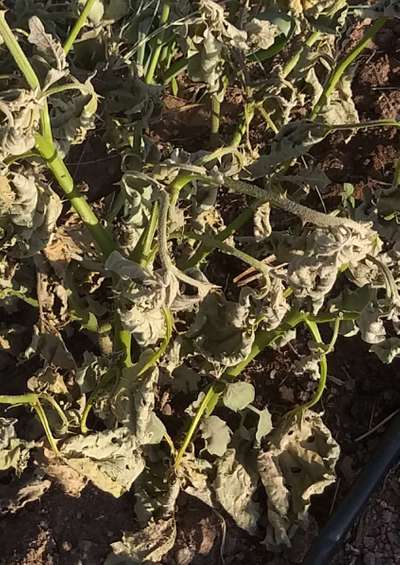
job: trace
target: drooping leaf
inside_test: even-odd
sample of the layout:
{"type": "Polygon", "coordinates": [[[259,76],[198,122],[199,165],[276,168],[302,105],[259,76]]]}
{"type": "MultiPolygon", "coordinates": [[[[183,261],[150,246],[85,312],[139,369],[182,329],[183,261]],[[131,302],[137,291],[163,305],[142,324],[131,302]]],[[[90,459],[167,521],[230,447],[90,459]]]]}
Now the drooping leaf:
{"type": "Polygon", "coordinates": [[[258,470],[267,495],[269,527],[266,542],[269,547],[282,544],[290,546],[290,538],[296,527],[306,522],[311,495],[322,493],[325,488],[335,480],[335,474],[334,469],[339,456],[339,447],[319,415],[308,410],[303,416],[300,425],[297,419],[286,420],[272,433],[268,449],[258,454],[258,470]]]}
{"type": "Polygon", "coordinates": [[[46,32],[43,24],[37,16],[33,16],[29,21],[29,27],[30,33],[27,40],[36,47],[37,51],[36,59],[40,66],[43,67],[45,72],[42,86],[43,90],[47,89],[60,79],[67,75],[69,71],[65,53],[60,42],[46,32]]]}
{"type": "Polygon", "coordinates": [[[153,351],[149,350],[144,352],[137,364],[130,368],[123,369],[122,375],[114,392],[111,402],[112,411],[118,422],[129,428],[134,433],[139,445],[159,444],[165,434],[165,428],[161,421],[156,415],[154,411],[155,403],[155,396],[159,372],[157,366],[146,371],[142,375],[140,372],[152,356],[153,351]]]}
{"type": "Polygon", "coordinates": [[[321,124],[304,121],[300,121],[290,123],[282,128],[271,145],[270,151],[267,155],[263,155],[247,168],[248,172],[248,178],[256,179],[265,177],[269,175],[277,165],[285,162],[294,160],[310,151],[311,147],[323,140],[329,133],[329,126],[321,124]]]}

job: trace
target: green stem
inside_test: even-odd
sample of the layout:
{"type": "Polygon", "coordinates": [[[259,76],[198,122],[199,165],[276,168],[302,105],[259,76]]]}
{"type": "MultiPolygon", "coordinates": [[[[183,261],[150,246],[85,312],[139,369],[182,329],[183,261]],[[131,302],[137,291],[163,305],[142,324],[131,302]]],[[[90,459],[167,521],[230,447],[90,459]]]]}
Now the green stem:
{"type": "Polygon", "coordinates": [[[279,134],[279,130],[271,118],[270,114],[266,110],[263,105],[259,105],[258,107],[257,105],[257,111],[258,110],[268,126],[275,134],[279,134]]]}
{"type": "MultiPolygon", "coordinates": [[[[38,394],[32,393],[28,393],[21,395],[0,395],[0,404],[5,404],[17,406],[20,405],[27,405],[34,409],[42,425],[50,445],[55,454],[59,455],[59,451],[57,447],[56,441],[53,435],[45,412],[40,402],[38,394]]],[[[60,413],[57,408],[57,412],[60,416],[60,413]]],[[[44,399],[48,400],[47,395],[44,399]]],[[[58,403],[54,402],[53,406],[58,403]]],[[[60,410],[63,415],[61,408],[60,410]]]]}
{"type": "Polygon", "coordinates": [[[118,351],[123,351],[123,357],[122,362],[123,366],[128,368],[133,366],[131,354],[132,336],[130,332],[126,330],[122,329],[120,320],[116,316],[115,330],[115,345],[118,351]]]}
{"type": "Polygon", "coordinates": [[[165,331],[165,335],[161,344],[159,348],[150,358],[138,374],[138,377],[142,375],[151,368],[156,365],[158,361],[164,354],[167,348],[172,336],[173,326],[173,318],[171,312],[166,308],[162,308],[163,312],[166,330],[165,331]]]}
{"type": "Polygon", "coordinates": [[[77,191],[72,178],[64,162],[57,152],[55,146],[42,136],[38,134],[35,138],[36,144],[36,148],[42,157],[47,163],[48,167],[64,192],[73,207],[89,230],[94,240],[104,255],[107,256],[115,250],[116,246],[110,234],[101,224],[86,199],[77,191]]]}
{"type": "MultiPolygon", "coordinates": [[[[227,227],[215,236],[215,238],[218,242],[222,242],[236,232],[251,219],[255,209],[257,208],[265,202],[265,200],[258,200],[248,207],[236,217],[234,219],[227,227]]],[[[187,270],[195,267],[200,263],[213,251],[214,247],[210,246],[205,243],[202,243],[191,257],[187,261],[183,267],[183,270],[187,270]]]]}
{"type": "Polygon", "coordinates": [[[25,55],[5,18],[5,11],[0,11],[0,33],[15,62],[25,78],[28,84],[32,90],[40,90],[40,84],[35,72],[29,61],[25,55]]]}
{"type": "MultiPolygon", "coordinates": [[[[326,386],[328,370],[326,353],[322,351],[320,361],[320,377],[317,388],[315,392],[310,400],[300,407],[295,409],[297,413],[300,409],[303,413],[303,411],[309,409],[318,403],[322,397],[326,386]]],[[[309,320],[304,320],[313,337],[317,344],[323,344],[322,340],[317,323],[309,320]]]]}
{"type": "Polygon", "coordinates": [[[190,444],[203,416],[207,410],[209,405],[214,401],[215,397],[218,393],[217,390],[216,385],[212,385],[208,390],[203,399],[194,417],[191,422],[190,426],[186,434],[178,452],[175,459],[175,468],[178,468],[186,451],[190,444]]]}
{"type": "Polygon", "coordinates": [[[64,45],[64,53],[68,54],[81,30],[85,25],[90,12],[96,0],[87,0],[87,1],[78,19],[75,23],[64,45]]]}
{"type": "Polygon", "coordinates": [[[159,204],[157,200],[153,205],[150,218],[145,229],[142,234],[132,254],[132,259],[143,267],[147,267],[152,256],[152,247],[158,223],[159,215],[159,204]]]}
{"type": "Polygon", "coordinates": [[[190,233],[186,235],[188,239],[193,239],[202,242],[209,248],[219,249],[225,254],[234,256],[263,274],[268,280],[269,276],[269,272],[267,266],[263,262],[258,260],[252,256],[223,242],[220,238],[205,234],[202,235],[193,233],[190,233]]]}
{"type": "MultiPolygon", "coordinates": [[[[276,330],[270,331],[258,331],[250,353],[244,360],[235,366],[226,370],[224,374],[225,377],[235,378],[247,367],[249,363],[269,345],[270,345],[290,328],[294,327],[305,319],[305,314],[298,312],[291,312],[288,316],[282,326],[276,330]]],[[[175,459],[175,468],[178,467],[197,430],[201,420],[206,412],[210,415],[216,405],[221,394],[219,383],[214,383],[208,390],[199,407],[190,425],[175,459]]]]}
{"type": "Polygon", "coordinates": [[[171,207],[176,206],[181,190],[188,184],[193,180],[194,180],[198,177],[192,173],[182,173],[175,178],[170,184],[168,188],[168,191],[170,195],[170,203],[171,207]]]}
{"type": "Polygon", "coordinates": [[[311,115],[311,119],[314,120],[318,115],[327,103],[329,98],[332,94],[340,80],[348,68],[368,45],[370,41],[385,24],[387,21],[387,17],[381,17],[375,21],[373,25],[368,29],[362,38],[353,48],[350,52],[336,67],[331,73],[320,97],[314,107],[311,115]]]}
{"type": "MultiPolygon", "coordinates": [[[[282,74],[283,78],[287,78],[289,75],[295,68],[299,62],[303,53],[303,50],[298,50],[292,57],[283,67],[282,74]]],[[[305,48],[310,48],[318,41],[321,36],[321,31],[315,31],[311,33],[311,34],[305,42],[305,48]]]]}
{"type": "Polygon", "coordinates": [[[218,136],[220,125],[221,103],[216,95],[212,95],[211,100],[211,140],[215,142],[218,138],[218,136]]]}
{"type": "MultiPolygon", "coordinates": [[[[153,84],[155,72],[159,61],[162,49],[164,45],[164,31],[158,37],[156,41],[155,47],[145,76],[145,80],[146,84],[153,84]]],[[[169,1],[164,1],[164,2],[160,19],[160,24],[165,25],[169,19],[171,6],[169,1]]]]}

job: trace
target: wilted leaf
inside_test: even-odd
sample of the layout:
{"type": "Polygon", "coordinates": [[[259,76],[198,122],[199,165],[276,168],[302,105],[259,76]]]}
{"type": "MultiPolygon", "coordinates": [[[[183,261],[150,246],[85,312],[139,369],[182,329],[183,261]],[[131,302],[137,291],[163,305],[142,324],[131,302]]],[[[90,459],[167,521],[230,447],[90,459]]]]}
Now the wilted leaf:
{"type": "Polygon", "coordinates": [[[195,320],[186,335],[188,338],[192,339],[195,349],[211,362],[216,362],[228,366],[236,365],[247,356],[254,340],[254,329],[248,324],[249,308],[244,304],[228,301],[222,296],[215,293],[209,293],[201,304],[195,320]]]}
{"type": "Polygon", "coordinates": [[[254,387],[251,383],[243,382],[236,382],[234,383],[230,383],[227,385],[223,395],[223,402],[226,407],[234,411],[239,411],[245,408],[254,401],[255,395],[255,391],[254,387]]]}
{"type": "Polygon", "coordinates": [[[165,427],[154,411],[155,403],[155,396],[158,380],[159,371],[157,367],[152,368],[140,374],[143,368],[149,360],[154,352],[150,350],[144,352],[138,362],[133,367],[124,369],[111,401],[112,411],[118,421],[129,428],[134,433],[139,445],[159,444],[165,433],[165,427]]]}
{"type": "Polygon", "coordinates": [[[51,450],[44,448],[36,457],[36,461],[37,463],[45,474],[58,484],[67,495],[73,497],[79,497],[82,491],[86,486],[88,481],[87,477],[83,475],[57,456],[51,450]]]}
{"type": "Polygon", "coordinates": [[[270,222],[270,215],[271,207],[269,202],[267,202],[258,207],[254,215],[254,234],[257,242],[262,241],[270,236],[272,232],[272,228],[270,222]]]}
{"type": "Polygon", "coordinates": [[[265,177],[269,175],[277,165],[285,162],[294,160],[310,151],[311,147],[323,140],[329,133],[329,126],[305,121],[299,121],[290,123],[282,128],[271,145],[270,151],[267,155],[263,155],[247,168],[249,174],[249,178],[255,179],[265,177]]]}
{"type": "Polygon", "coordinates": [[[0,498],[0,515],[7,514],[14,514],[32,502],[38,501],[51,486],[51,481],[41,478],[31,478],[30,481],[16,488],[11,484],[7,490],[7,495],[5,496],[2,494],[0,498]]]}
{"type": "Polygon", "coordinates": [[[127,532],[124,534],[122,540],[111,544],[113,550],[113,554],[109,555],[103,565],[141,565],[145,563],[158,563],[167,552],[171,550],[175,543],[176,535],[176,529],[175,516],[150,523],[147,527],[135,533],[127,532]]]}
{"type": "Polygon", "coordinates": [[[312,495],[322,493],[325,488],[335,480],[335,474],[334,469],[339,456],[339,447],[319,415],[308,410],[303,416],[300,425],[297,418],[286,421],[272,433],[268,450],[259,453],[258,460],[258,467],[261,479],[267,493],[268,505],[268,518],[271,529],[268,533],[266,542],[268,546],[283,544],[290,547],[290,537],[294,532],[294,527],[305,523],[307,519],[307,513],[312,495]]]}
{"type": "Polygon", "coordinates": [[[225,452],[230,441],[232,431],[223,420],[217,416],[211,415],[202,421],[200,427],[201,433],[206,445],[205,449],[212,455],[215,455],[221,457],[225,452]]]}
{"type": "Polygon", "coordinates": [[[2,181],[0,185],[0,214],[9,220],[7,232],[8,245],[14,245],[12,255],[33,255],[46,246],[55,227],[62,208],[61,201],[57,194],[53,192],[49,186],[44,183],[42,178],[32,170],[22,174],[15,172],[10,173],[7,178],[1,177],[2,181]]]}
{"type": "Polygon", "coordinates": [[[66,440],[61,449],[61,453],[68,465],[92,481],[98,488],[115,496],[119,497],[130,489],[131,485],[144,469],[145,464],[140,447],[133,433],[127,427],[121,427],[115,430],[109,430],[93,433],[85,436],[79,435],[66,440]]]}
{"type": "Polygon", "coordinates": [[[400,356],[400,338],[394,337],[390,337],[379,343],[375,343],[370,349],[370,351],[374,352],[379,358],[382,363],[388,364],[392,363],[394,359],[400,356]]]}
{"type": "Polygon", "coordinates": [[[42,86],[43,90],[45,90],[63,77],[69,72],[65,53],[60,42],[45,31],[43,24],[37,16],[33,16],[29,21],[29,25],[30,33],[28,37],[29,42],[37,48],[37,57],[38,61],[46,70],[46,74],[42,86]]]}
{"type": "Polygon", "coordinates": [[[3,117],[0,123],[0,158],[2,162],[8,157],[20,155],[33,149],[35,142],[35,135],[39,130],[40,111],[44,102],[38,100],[36,92],[22,89],[15,89],[1,92],[0,97],[0,109],[3,117]]]}
{"type": "Polygon", "coordinates": [[[217,467],[217,476],[214,483],[214,486],[217,499],[224,509],[234,520],[238,526],[251,534],[255,533],[259,516],[260,518],[259,507],[252,499],[257,487],[258,481],[257,473],[253,472],[245,468],[243,464],[238,461],[236,449],[227,449],[224,456],[218,460],[217,467]]]}
{"type": "Polygon", "coordinates": [[[55,137],[60,145],[62,152],[66,155],[71,145],[80,144],[84,141],[88,132],[95,128],[95,121],[98,102],[98,97],[89,79],[84,83],[74,82],[77,88],[70,97],[66,99],[65,96],[53,96],[50,115],[55,137]]]}
{"type": "Polygon", "coordinates": [[[34,446],[34,442],[27,442],[18,438],[15,431],[14,425],[17,420],[8,418],[0,418],[0,471],[4,471],[13,468],[19,476],[27,466],[30,455],[30,449],[34,446]]]}
{"type": "Polygon", "coordinates": [[[53,364],[59,368],[68,369],[76,369],[76,364],[73,357],[66,347],[60,335],[59,336],[48,333],[40,333],[36,327],[35,327],[30,346],[26,353],[29,357],[32,354],[38,354],[50,364],[53,364]]]}

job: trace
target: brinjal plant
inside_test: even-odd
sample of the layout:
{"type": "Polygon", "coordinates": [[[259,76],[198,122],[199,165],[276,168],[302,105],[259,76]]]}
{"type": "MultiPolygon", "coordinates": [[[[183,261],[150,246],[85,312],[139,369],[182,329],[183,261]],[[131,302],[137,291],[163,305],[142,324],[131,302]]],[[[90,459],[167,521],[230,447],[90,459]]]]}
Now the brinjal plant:
{"type": "Polygon", "coordinates": [[[23,375],[0,396],[0,470],[21,474],[32,464],[63,485],[66,468],[82,489],[88,481],[117,498],[129,491],[136,493],[134,510],[139,526],[113,545],[106,563],[156,563],[175,545],[175,503],[181,490],[226,513],[249,534],[262,535],[268,548],[289,547],[295,530],[305,525],[311,497],[333,482],[340,448],[323,421],[320,405],[329,375],[329,358],[340,336],[360,336],[384,364],[400,356],[400,273],[398,169],[392,184],[356,202],[349,178],[342,191],[343,204],[338,211],[320,211],[316,197],[331,182],[313,156],[313,149],[334,132],[343,131],[347,140],[362,128],[399,128],[397,120],[360,121],[351,85],[360,56],[389,19],[398,17],[399,2],[382,1],[369,6],[352,6],[345,0],[199,1],[88,0],[59,4],[55,1],[18,0],[8,11],[0,11],[0,253],[1,363],[7,382],[10,365],[23,375]],[[279,349],[295,339],[300,329],[306,347],[292,371],[315,382],[310,398],[286,413],[273,413],[256,399],[254,384],[242,377],[254,358],[268,348],[279,349]],[[201,140],[197,151],[188,152],[180,141],[158,139],[154,127],[164,121],[165,96],[175,97],[179,91],[195,92],[193,106],[205,105],[210,135],[201,140]],[[73,163],[96,136],[120,165],[120,179],[101,200],[92,201],[83,183],[77,182],[73,163]],[[241,111],[232,127],[224,121],[224,99],[235,91],[241,111]],[[344,41],[350,25],[368,17],[371,21],[355,44],[344,41]],[[229,278],[215,257],[228,256],[237,270],[229,278]],[[175,407],[179,423],[162,410],[166,397],[175,407]],[[223,207],[239,202],[230,221],[223,207]],[[263,130],[262,142],[252,136],[255,126],[263,130]],[[19,434],[18,420],[33,434],[19,434]],[[264,490],[267,509],[259,503],[260,488],[264,490]]]}

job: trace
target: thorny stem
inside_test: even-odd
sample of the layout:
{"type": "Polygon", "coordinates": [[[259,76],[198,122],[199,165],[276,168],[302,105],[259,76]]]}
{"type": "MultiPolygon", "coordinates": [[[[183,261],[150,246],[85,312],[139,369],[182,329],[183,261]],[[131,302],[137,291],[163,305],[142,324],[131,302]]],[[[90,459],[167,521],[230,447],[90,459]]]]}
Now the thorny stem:
{"type": "MultiPolygon", "coordinates": [[[[249,206],[238,215],[234,219],[224,230],[215,235],[215,239],[221,242],[231,236],[250,220],[255,210],[265,202],[265,199],[261,200],[257,200],[256,202],[249,206]]],[[[190,269],[196,266],[204,260],[213,250],[215,246],[210,246],[205,243],[202,243],[184,265],[184,270],[190,269]]]]}
{"type": "Polygon", "coordinates": [[[72,206],[78,214],[87,228],[88,228],[93,238],[103,254],[107,256],[115,250],[116,246],[110,234],[101,224],[86,199],[77,191],[72,178],[64,162],[57,152],[55,146],[38,133],[35,138],[37,150],[46,162],[48,167],[61,187],[72,206]]]}
{"type": "Polygon", "coordinates": [[[289,199],[282,193],[270,188],[264,189],[246,182],[238,180],[234,180],[227,177],[212,182],[219,184],[221,180],[224,185],[235,192],[246,194],[255,198],[267,200],[273,205],[287,212],[297,216],[304,222],[310,223],[322,228],[339,227],[343,226],[348,227],[358,232],[366,231],[366,226],[348,218],[333,216],[316,211],[289,199]]]}
{"type": "Polygon", "coordinates": [[[315,105],[310,119],[314,120],[318,115],[327,102],[340,80],[348,68],[368,45],[370,41],[385,24],[388,19],[385,17],[381,17],[375,21],[373,25],[368,29],[362,38],[353,48],[347,56],[338,64],[329,77],[327,82],[319,99],[315,105]]]}
{"type": "Polygon", "coordinates": [[[76,21],[65,43],[63,48],[65,53],[68,54],[71,49],[81,30],[85,25],[90,12],[96,0],[87,0],[87,1],[79,17],[76,21]]]}
{"type": "Polygon", "coordinates": [[[166,272],[170,272],[172,274],[179,280],[200,290],[209,290],[211,285],[197,280],[180,271],[173,263],[168,252],[168,224],[170,203],[170,199],[168,193],[162,189],[160,192],[160,209],[158,225],[158,232],[159,254],[162,265],[166,272]]]}
{"type": "Polygon", "coordinates": [[[211,141],[214,142],[218,139],[218,135],[220,126],[220,122],[221,104],[217,96],[212,94],[211,101],[211,141]]]}
{"type": "Polygon", "coordinates": [[[269,271],[265,264],[252,256],[223,242],[221,239],[207,234],[202,235],[193,233],[186,234],[188,239],[193,239],[202,242],[209,248],[216,248],[228,255],[234,256],[263,274],[268,281],[269,275],[269,271]]]}

